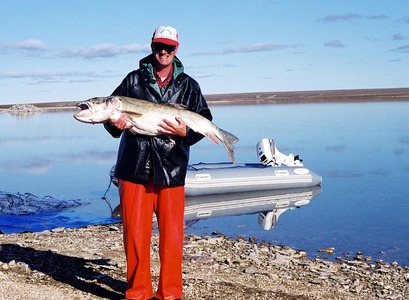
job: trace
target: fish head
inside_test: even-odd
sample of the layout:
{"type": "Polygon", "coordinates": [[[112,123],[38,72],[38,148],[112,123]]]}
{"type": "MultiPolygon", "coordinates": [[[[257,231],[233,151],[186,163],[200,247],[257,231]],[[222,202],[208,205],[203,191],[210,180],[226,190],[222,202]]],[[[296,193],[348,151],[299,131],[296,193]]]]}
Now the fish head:
{"type": "Polygon", "coordinates": [[[119,109],[120,105],[120,99],[114,95],[110,97],[98,97],[92,98],[88,100],[77,103],[78,112],[74,114],[74,118],[79,121],[87,123],[102,123],[106,121],[119,109]]]}

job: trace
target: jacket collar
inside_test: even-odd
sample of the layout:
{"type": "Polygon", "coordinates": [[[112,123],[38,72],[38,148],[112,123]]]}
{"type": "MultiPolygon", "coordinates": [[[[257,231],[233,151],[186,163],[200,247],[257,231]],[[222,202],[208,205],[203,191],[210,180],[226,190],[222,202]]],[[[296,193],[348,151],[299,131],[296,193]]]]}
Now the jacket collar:
{"type": "MultiPolygon", "coordinates": [[[[141,73],[141,78],[144,85],[148,86],[157,93],[158,97],[161,98],[164,96],[160,88],[156,82],[156,79],[154,73],[153,67],[153,63],[154,58],[153,54],[151,54],[140,60],[139,66],[141,73]]],[[[173,61],[173,67],[172,94],[179,90],[178,85],[179,87],[179,78],[178,80],[179,75],[183,73],[184,69],[183,65],[179,59],[176,56],[173,61]]]]}
{"type": "MultiPolygon", "coordinates": [[[[156,81],[154,74],[153,65],[152,61],[153,62],[154,58],[153,54],[151,54],[147,56],[140,60],[139,64],[139,68],[141,69],[143,75],[145,75],[149,77],[149,82],[151,83],[155,83],[156,81]]],[[[176,57],[175,57],[173,61],[173,78],[176,79],[180,74],[184,72],[184,67],[181,61],[176,57]]]]}

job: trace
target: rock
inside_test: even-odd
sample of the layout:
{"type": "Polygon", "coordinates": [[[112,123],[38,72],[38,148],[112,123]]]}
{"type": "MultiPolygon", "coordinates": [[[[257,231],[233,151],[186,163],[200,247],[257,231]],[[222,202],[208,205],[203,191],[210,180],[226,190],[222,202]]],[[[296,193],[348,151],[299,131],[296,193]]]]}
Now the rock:
{"type": "Polygon", "coordinates": [[[322,249],[318,250],[318,252],[320,252],[332,255],[333,253],[334,255],[334,252],[335,248],[331,247],[330,248],[322,249]]]}
{"type": "Polygon", "coordinates": [[[63,227],[57,227],[59,228],[55,228],[51,230],[51,232],[56,233],[62,232],[66,229],[63,227]]]}
{"type": "Polygon", "coordinates": [[[9,113],[15,115],[25,115],[34,114],[38,113],[45,112],[45,110],[41,108],[35,106],[31,104],[16,104],[12,106],[8,109],[8,111],[9,113]]]}
{"type": "Polygon", "coordinates": [[[112,231],[118,231],[121,229],[119,227],[115,226],[109,226],[109,230],[112,231]]]}
{"type": "Polygon", "coordinates": [[[309,283],[315,284],[319,285],[322,284],[322,279],[318,278],[314,278],[310,280],[309,279],[309,283]]]}
{"type": "Polygon", "coordinates": [[[355,255],[354,260],[360,260],[358,261],[363,260],[363,256],[362,252],[357,252],[356,257],[355,255]]]}

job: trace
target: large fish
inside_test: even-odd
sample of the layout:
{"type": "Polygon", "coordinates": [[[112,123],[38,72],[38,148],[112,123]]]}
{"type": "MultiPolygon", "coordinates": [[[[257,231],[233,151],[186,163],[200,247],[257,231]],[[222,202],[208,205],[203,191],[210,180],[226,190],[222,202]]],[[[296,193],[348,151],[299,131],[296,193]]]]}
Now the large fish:
{"type": "Polygon", "coordinates": [[[233,144],[237,142],[238,138],[234,135],[217,127],[213,122],[198,114],[171,104],[160,104],[144,100],[119,96],[113,96],[109,97],[97,97],[78,103],[77,107],[81,110],[74,115],[74,118],[81,122],[90,123],[104,123],[112,117],[117,118],[120,114],[125,113],[134,126],[129,130],[135,134],[139,134],[151,136],[157,136],[162,134],[159,130],[158,124],[164,119],[174,120],[176,117],[180,117],[189,128],[205,136],[218,145],[219,140],[222,142],[232,161],[235,162],[233,144]]]}

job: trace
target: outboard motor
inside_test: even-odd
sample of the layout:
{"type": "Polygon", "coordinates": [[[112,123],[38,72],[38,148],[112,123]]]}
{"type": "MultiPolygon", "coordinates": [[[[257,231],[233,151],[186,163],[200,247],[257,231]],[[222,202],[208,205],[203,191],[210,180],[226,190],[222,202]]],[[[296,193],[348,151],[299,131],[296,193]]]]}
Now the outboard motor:
{"type": "Polygon", "coordinates": [[[273,139],[264,138],[258,142],[256,146],[257,151],[257,155],[260,161],[263,165],[280,166],[282,164],[288,166],[303,166],[302,161],[297,154],[295,157],[293,154],[286,155],[278,151],[276,147],[273,139]]]}

